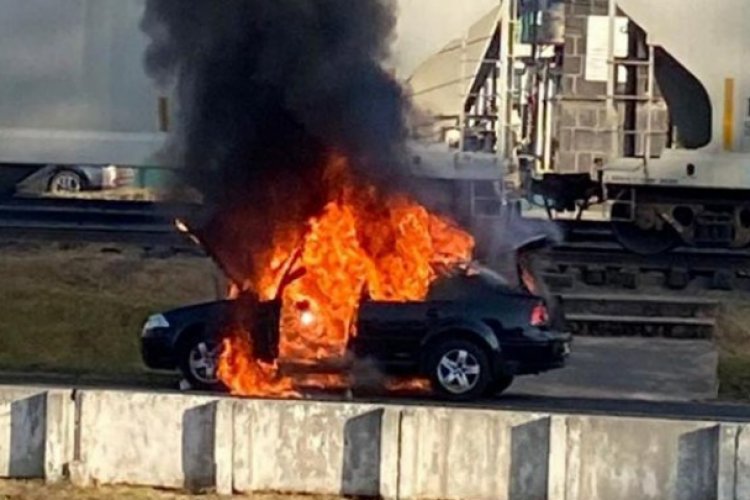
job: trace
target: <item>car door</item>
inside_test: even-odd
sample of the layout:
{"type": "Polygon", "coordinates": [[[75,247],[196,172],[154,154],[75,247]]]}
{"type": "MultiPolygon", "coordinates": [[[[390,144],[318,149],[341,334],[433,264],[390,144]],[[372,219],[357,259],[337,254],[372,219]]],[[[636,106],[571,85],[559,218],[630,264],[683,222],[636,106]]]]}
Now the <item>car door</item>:
{"type": "Polygon", "coordinates": [[[369,301],[363,303],[360,309],[355,346],[355,353],[362,358],[373,358],[379,362],[394,368],[412,366],[418,362],[418,352],[421,341],[426,336],[430,324],[438,315],[437,304],[429,302],[391,302],[369,301]]]}

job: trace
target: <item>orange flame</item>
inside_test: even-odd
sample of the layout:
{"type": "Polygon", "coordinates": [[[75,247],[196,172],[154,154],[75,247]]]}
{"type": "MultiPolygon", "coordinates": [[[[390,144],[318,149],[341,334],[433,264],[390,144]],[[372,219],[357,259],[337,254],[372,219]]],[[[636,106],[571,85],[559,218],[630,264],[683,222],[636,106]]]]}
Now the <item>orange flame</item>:
{"type": "Polygon", "coordinates": [[[275,365],[267,364],[254,358],[250,337],[247,332],[239,331],[230,333],[224,341],[218,369],[218,376],[227,386],[232,394],[239,395],[253,396],[258,395],[288,397],[298,396],[291,379],[280,375],[275,365]]]}
{"type": "MultiPolygon", "coordinates": [[[[260,276],[240,285],[255,291],[263,301],[281,295],[282,303],[279,352],[282,360],[305,361],[311,362],[343,357],[355,329],[358,306],[365,295],[374,300],[406,302],[424,300],[432,282],[443,270],[470,260],[474,245],[474,239],[449,220],[430,213],[427,209],[404,195],[385,195],[373,187],[359,185],[351,178],[346,160],[337,156],[331,161],[326,171],[329,201],[318,215],[309,220],[306,228],[287,228],[277,232],[269,252],[256,257],[263,271],[260,276]],[[284,273],[289,273],[288,263],[296,251],[299,255],[293,269],[305,269],[304,275],[279,289],[284,273]]],[[[235,331],[225,342],[219,365],[219,376],[234,395],[293,395],[293,380],[280,375],[277,368],[254,360],[249,332],[235,331]]],[[[240,291],[235,284],[234,297],[240,291]]]]}
{"type": "Polygon", "coordinates": [[[386,381],[385,386],[386,389],[393,392],[412,392],[414,393],[425,392],[429,390],[430,384],[429,380],[421,378],[409,378],[405,379],[399,378],[391,378],[386,381]]]}

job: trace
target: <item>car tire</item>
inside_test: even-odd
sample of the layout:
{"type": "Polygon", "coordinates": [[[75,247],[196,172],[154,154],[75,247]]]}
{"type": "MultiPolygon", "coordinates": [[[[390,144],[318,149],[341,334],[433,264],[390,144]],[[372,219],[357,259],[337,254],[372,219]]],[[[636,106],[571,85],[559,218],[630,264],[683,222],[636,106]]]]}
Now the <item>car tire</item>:
{"type": "Polygon", "coordinates": [[[487,395],[490,396],[498,395],[502,393],[510,387],[514,381],[514,377],[509,375],[497,375],[488,386],[487,395]]]}
{"type": "Polygon", "coordinates": [[[465,401],[475,399],[485,394],[491,381],[491,369],[488,357],[484,349],[474,342],[467,340],[448,340],[438,343],[430,350],[427,365],[428,373],[434,391],[439,395],[448,399],[459,401],[465,401]]]}
{"type": "Polygon", "coordinates": [[[86,179],[80,174],[72,170],[60,170],[51,177],[48,183],[48,192],[55,194],[56,193],[78,193],[85,190],[87,185],[86,179]]]}
{"type": "Polygon", "coordinates": [[[182,342],[178,351],[179,370],[192,389],[212,391],[220,391],[225,389],[217,375],[219,354],[221,346],[220,342],[197,334],[189,337],[182,342]]]}

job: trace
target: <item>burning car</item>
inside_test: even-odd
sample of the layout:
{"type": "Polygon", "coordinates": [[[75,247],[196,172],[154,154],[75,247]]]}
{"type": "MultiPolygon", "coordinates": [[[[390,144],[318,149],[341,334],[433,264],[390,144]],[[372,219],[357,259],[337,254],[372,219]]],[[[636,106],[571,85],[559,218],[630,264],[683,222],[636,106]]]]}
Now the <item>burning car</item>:
{"type": "Polygon", "coordinates": [[[191,381],[205,387],[221,382],[232,395],[294,397],[308,387],[334,389],[361,381],[360,367],[375,367],[370,373],[400,374],[412,385],[426,375],[437,390],[452,398],[470,398],[508,385],[513,377],[562,365],[569,340],[546,325],[544,301],[533,294],[488,282],[487,275],[466,269],[468,263],[492,254],[495,241],[477,242],[468,229],[514,246],[518,235],[497,231],[475,211],[476,183],[491,184],[494,195],[488,215],[498,215],[505,203],[499,193],[505,171],[495,155],[463,157],[414,154],[408,140],[413,109],[406,88],[384,69],[396,16],[391,2],[361,1],[330,4],[317,2],[201,2],[201,14],[185,16],[181,2],[149,1],[143,25],[152,40],[146,59],[147,68],[160,84],[176,83],[180,125],[174,129],[166,156],[181,167],[181,178],[203,196],[203,214],[185,214],[184,227],[228,279],[227,301],[155,315],[144,330],[144,356],[150,366],[180,366],[191,381]]]}
{"type": "MultiPolygon", "coordinates": [[[[474,264],[457,268],[431,283],[426,301],[392,301],[372,300],[365,291],[346,349],[336,366],[338,371],[349,372],[359,363],[366,361],[384,375],[413,378],[428,378],[434,391],[449,399],[466,400],[505,390],[510,386],[515,376],[535,374],[563,366],[570,351],[571,335],[552,330],[545,301],[523,289],[513,289],[502,278],[486,268],[474,264]]],[[[217,389],[223,386],[218,373],[223,333],[235,319],[232,312],[247,309],[241,305],[236,308],[241,298],[179,309],[152,316],[145,324],[142,335],[142,352],[145,363],[153,369],[179,369],[194,388],[217,389]]],[[[250,332],[255,357],[268,365],[284,365],[291,361],[280,356],[279,335],[282,314],[280,300],[271,300],[255,304],[245,331],[250,332]]],[[[303,306],[294,311],[300,324],[311,327],[319,318],[309,306],[303,306]]],[[[332,366],[321,361],[317,366],[332,366]]]]}

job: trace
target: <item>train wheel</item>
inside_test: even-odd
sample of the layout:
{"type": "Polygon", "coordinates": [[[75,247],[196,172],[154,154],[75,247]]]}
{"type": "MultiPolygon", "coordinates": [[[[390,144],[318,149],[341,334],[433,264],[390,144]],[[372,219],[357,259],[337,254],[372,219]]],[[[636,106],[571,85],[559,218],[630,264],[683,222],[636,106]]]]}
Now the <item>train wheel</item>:
{"type": "Polygon", "coordinates": [[[677,246],[681,240],[678,234],[672,226],[666,223],[654,223],[656,215],[637,209],[635,221],[627,221],[630,208],[626,203],[615,202],[612,207],[611,216],[613,232],[622,246],[635,253],[646,255],[654,255],[668,251],[677,246]]]}
{"type": "Polygon", "coordinates": [[[69,170],[62,170],[53,175],[48,184],[48,191],[55,194],[64,193],[77,193],[84,190],[85,182],[81,175],[76,172],[69,170]]]}

